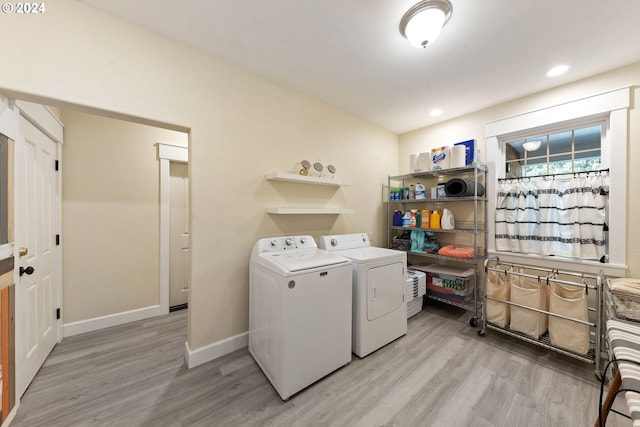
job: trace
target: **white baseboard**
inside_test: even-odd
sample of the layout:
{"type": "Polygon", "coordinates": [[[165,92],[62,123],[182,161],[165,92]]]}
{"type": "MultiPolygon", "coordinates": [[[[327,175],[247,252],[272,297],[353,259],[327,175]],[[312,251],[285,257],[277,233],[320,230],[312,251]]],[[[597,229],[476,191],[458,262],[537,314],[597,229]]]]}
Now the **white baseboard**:
{"type": "Polygon", "coordinates": [[[190,369],[223,356],[237,350],[248,346],[248,332],[242,333],[205,346],[194,350],[191,350],[188,342],[185,342],[185,358],[188,368],[190,369]]]}
{"type": "Polygon", "coordinates": [[[94,318],[70,323],[63,325],[63,336],[66,337],[88,332],[94,331],[135,321],[154,317],[163,314],[159,305],[155,305],[138,309],[94,318]]]}

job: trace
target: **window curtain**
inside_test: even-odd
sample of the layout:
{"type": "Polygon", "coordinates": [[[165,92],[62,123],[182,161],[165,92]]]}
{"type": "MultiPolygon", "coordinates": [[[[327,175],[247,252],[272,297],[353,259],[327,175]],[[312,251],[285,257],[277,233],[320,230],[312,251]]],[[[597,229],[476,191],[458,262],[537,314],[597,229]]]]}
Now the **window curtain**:
{"type": "Polygon", "coordinates": [[[586,176],[576,176],[570,179],[548,178],[550,177],[500,181],[498,188],[495,219],[496,223],[496,249],[500,251],[559,256],[589,260],[599,260],[605,255],[606,249],[605,237],[608,190],[608,175],[595,174],[586,176]]]}

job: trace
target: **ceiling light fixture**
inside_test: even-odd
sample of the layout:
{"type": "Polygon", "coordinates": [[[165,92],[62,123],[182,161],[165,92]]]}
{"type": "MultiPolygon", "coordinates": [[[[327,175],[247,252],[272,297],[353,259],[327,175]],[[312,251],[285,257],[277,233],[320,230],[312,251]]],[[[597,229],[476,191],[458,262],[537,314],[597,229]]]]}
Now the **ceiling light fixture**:
{"type": "Polygon", "coordinates": [[[540,148],[542,141],[538,140],[536,141],[530,141],[523,143],[523,146],[524,150],[529,152],[538,150],[540,148]]]}
{"type": "Polygon", "coordinates": [[[405,13],[400,22],[400,33],[409,40],[412,45],[419,48],[423,48],[433,43],[440,33],[443,27],[451,17],[452,11],[452,4],[447,0],[424,0],[416,4],[405,13]]]}
{"type": "Polygon", "coordinates": [[[438,108],[434,108],[436,109],[431,110],[430,114],[432,117],[436,117],[441,115],[442,114],[442,110],[438,108]]]}
{"type": "Polygon", "coordinates": [[[571,68],[567,65],[558,65],[549,70],[546,75],[549,77],[553,77],[558,76],[565,73],[571,68]]]}

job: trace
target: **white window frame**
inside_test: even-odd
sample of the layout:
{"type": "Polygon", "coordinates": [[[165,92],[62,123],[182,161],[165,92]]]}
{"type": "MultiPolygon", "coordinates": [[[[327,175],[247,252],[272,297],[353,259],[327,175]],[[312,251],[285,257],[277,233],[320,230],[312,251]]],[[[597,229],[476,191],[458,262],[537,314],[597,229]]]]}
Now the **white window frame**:
{"type": "MultiPolygon", "coordinates": [[[[606,169],[603,165],[602,142],[604,138],[604,132],[609,128],[608,115],[605,117],[598,117],[587,120],[571,121],[569,126],[556,126],[545,128],[543,133],[529,133],[522,135],[510,135],[509,139],[500,137],[499,142],[504,144],[525,139],[529,139],[533,137],[538,138],[543,135],[547,137],[554,134],[566,132],[571,132],[588,127],[596,126],[600,126],[601,132],[600,138],[602,143],[598,148],[601,165],[599,169],[606,169]]],[[[551,157],[560,155],[564,156],[568,155],[575,156],[576,151],[580,152],[584,150],[577,149],[572,143],[571,151],[556,153],[550,155],[545,151],[544,155],[535,156],[534,158],[542,157],[546,157],[544,164],[547,166],[555,161],[551,157]]],[[[525,158],[511,159],[509,162],[521,162],[525,158]]],[[[532,176],[518,177],[516,178],[528,178],[535,179],[537,175],[532,176]]],[[[595,154],[595,149],[591,149],[595,154]]],[[[547,142],[545,138],[545,147],[547,142]]],[[[527,164],[529,159],[527,155],[527,164]]],[[[535,162],[541,164],[544,162],[535,162]]],[[[507,163],[506,158],[504,163],[507,163]]],[[[579,171],[574,172],[579,174],[579,171]]]]}
{"type": "Polygon", "coordinates": [[[601,271],[608,275],[624,277],[626,272],[627,226],[627,158],[628,136],[628,112],[631,96],[631,88],[627,87],[491,122],[485,124],[485,130],[487,161],[489,170],[487,179],[488,209],[487,225],[488,233],[487,249],[490,257],[498,257],[504,261],[564,269],[571,269],[596,274],[601,271]],[[572,126],[603,119],[601,155],[603,169],[610,168],[610,182],[609,207],[624,206],[624,209],[609,209],[609,263],[603,263],[557,257],[495,251],[495,197],[498,179],[505,177],[505,164],[506,158],[504,140],[513,139],[520,134],[530,134],[559,126],[572,126]]]}

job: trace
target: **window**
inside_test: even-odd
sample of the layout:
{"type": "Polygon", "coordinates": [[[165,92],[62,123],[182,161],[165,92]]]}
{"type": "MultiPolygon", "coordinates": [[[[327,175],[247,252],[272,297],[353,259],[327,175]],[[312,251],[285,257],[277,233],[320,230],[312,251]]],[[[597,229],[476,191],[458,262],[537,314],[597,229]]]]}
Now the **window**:
{"type": "Polygon", "coordinates": [[[631,98],[631,89],[627,87],[502,119],[485,125],[486,153],[488,168],[487,186],[488,204],[487,229],[487,249],[489,256],[497,256],[502,260],[556,268],[567,268],[597,274],[601,271],[608,275],[622,277],[626,275],[627,209],[609,209],[608,229],[608,264],[554,256],[518,254],[496,249],[496,196],[500,178],[505,178],[553,174],[561,171],[577,172],[579,168],[592,169],[609,169],[609,187],[608,206],[625,207],[627,203],[628,110],[631,98]],[[540,141],[540,147],[529,143],[530,150],[524,150],[524,143],[540,141]],[[508,159],[508,152],[514,150],[512,157],[508,159]],[[570,142],[560,143],[563,139],[570,142]]]}
{"type": "Polygon", "coordinates": [[[538,134],[504,142],[506,159],[505,166],[505,178],[533,177],[538,176],[600,170],[602,164],[601,151],[602,124],[598,123],[565,130],[553,131],[552,133],[538,134]]]}

